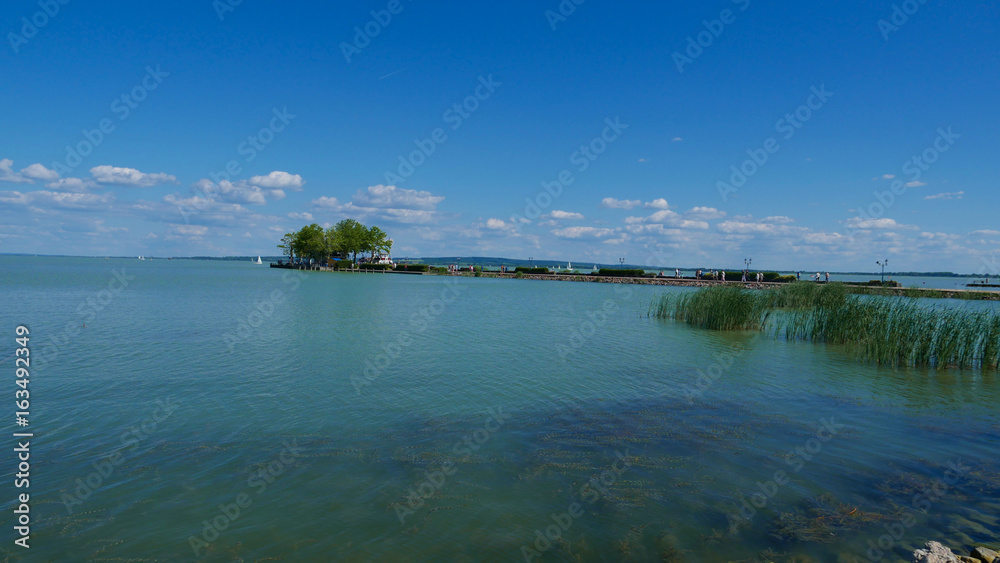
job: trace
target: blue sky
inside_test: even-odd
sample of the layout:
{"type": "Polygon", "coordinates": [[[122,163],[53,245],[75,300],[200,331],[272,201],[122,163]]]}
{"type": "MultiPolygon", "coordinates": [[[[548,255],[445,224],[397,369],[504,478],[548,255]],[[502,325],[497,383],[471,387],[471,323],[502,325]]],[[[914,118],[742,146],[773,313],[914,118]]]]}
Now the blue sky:
{"type": "Polygon", "coordinates": [[[998,103],[1000,5],[983,2],[823,2],[800,6],[757,0],[613,3],[596,0],[485,3],[376,0],[322,5],[230,0],[164,3],[11,0],[2,7],[0,190],[0,252],[154,256],[275,254],[280,235],[310,222],[329,225],[348,216],[384,228],[394,240],[395,256],[482,255],[683,266],[738,267],[747,256],[763,269],[876,270],[875,261],[887,257],[893,270],[985,271],[1000,259],[998,103]]]}

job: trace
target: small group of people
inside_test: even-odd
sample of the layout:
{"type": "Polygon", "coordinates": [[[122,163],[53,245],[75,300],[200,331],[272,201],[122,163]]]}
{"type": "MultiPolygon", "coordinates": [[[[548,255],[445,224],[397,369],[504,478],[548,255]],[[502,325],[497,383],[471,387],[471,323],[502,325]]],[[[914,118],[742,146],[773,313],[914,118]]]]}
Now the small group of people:
{"type": "Polygon", "coordinates": [[[725,274],[724,270],[717,271],[713,270],[706,273],[699,269],[696,272],[695,276],[697,280],[705,279],[718,280],[722,281],[726,281],[725,274]]]}
{"type": "MultiPolygon", "coordinates": [[[[759,283],[763,282],[764,276],[764,272],[755,272],[755,282],[759,283]]],[[[745,269],[742,274],[742,282],[746,283],[748,280],[748,276],[749,272],[745,269]]]]}

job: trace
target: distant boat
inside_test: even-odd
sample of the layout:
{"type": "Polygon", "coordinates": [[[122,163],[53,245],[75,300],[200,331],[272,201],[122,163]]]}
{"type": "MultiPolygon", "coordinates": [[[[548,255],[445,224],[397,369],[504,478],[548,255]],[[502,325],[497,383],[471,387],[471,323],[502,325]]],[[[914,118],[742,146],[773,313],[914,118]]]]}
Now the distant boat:
{"type": "Polygon", "coordinates": [[[572,267],[571,262],[568,262],[566,269],[570,271],[572,271],[572,267]]]}
{"type": "Polygon", "coordinates": [[[143,256],[139,256],[138,258],[139,260],[143,260],[144,262],[145,258],[143,256]]]}
{"type": "Polygon", "coordinates": [[[259,255],[257,259],[254,263],[259,265],[262,264],[262,261],[260,256],[259,255]]]}

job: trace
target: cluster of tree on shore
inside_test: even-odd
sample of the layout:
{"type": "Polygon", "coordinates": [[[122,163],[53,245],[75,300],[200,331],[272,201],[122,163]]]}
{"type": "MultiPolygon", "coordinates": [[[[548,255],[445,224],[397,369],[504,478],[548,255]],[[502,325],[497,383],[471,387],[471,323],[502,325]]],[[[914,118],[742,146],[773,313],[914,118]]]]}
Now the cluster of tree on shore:
{"type": "Polygon", "coordinates": [[[290,260],[301,259],[311,259],[322,262],[332,258],[349,257],[356,262],[358,254],[369,254],[373,260],[380,253],[389,253],[393,242],[384,231],[376,226],[367,227],[354,219],[345,219],[327,229],[315,223],[304,227],[296,232],[286,233],[278,246],[290,260]]]}

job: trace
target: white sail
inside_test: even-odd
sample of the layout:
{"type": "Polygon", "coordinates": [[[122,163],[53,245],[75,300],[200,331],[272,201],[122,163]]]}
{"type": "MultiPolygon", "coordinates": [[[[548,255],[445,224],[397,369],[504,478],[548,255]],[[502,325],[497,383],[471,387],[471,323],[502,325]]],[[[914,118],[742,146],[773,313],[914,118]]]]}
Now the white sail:
{"type": "Polygon", "coordinates": [[[259,255],[255,263],[258,264],[262,264],[262,261],[260,256],[259,255]]]}

